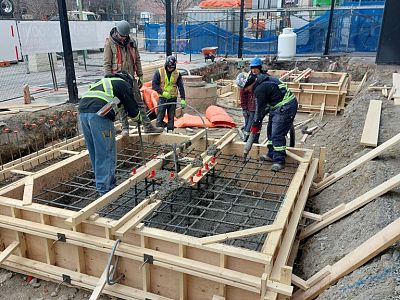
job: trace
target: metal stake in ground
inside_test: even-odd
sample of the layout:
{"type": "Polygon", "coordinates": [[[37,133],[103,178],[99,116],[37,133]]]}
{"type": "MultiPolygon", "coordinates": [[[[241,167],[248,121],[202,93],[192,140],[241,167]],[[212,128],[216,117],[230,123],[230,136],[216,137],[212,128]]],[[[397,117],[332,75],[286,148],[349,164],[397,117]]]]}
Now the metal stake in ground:
{"type": "Polygon", "coordinates": [[[12,162],[14,160],[13,156],[13,152],[12,150],[10,138],[9,133],[10,135],[10,130],[9,128],[5,128],[4,130],[3,128],[3,132],[7,134],[8,144],[10,151],[11,158],[12,162]]]}
{"type": "Polygon", "coordinates": [[[21,161],[22,163],[22,157],[20,145],[18,135],[18,131],[15,130],[14,133],[16,136],[17,143],[19,155],[21,161]]]}

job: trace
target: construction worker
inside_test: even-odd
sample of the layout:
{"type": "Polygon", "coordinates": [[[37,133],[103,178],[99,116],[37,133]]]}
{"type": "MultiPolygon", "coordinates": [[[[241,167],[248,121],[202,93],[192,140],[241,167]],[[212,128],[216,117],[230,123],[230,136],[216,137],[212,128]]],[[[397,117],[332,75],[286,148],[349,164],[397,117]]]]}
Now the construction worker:
{"type": "MultiPolygon", "coordinates": [[[[138,79],[133,81],[133,86],[134,100],[137,104],[142,115],[144,128],[144,133],[161,133],[162,131],[152,125],[150,120],[146,113],[144,103],[139,90],[143,84],[143,74],[140,57],[136,41],[130,37],[130,26],[128,22],[124,20],[117,22],[115,27],[111,30],[110,35],[106,40],[104,48],[104,71],[105,75],[114,74],[119,71],[127,71],[134,79],[136,74],[138,79]]],[[[120,117],[123,130],[122,132],[123,136],[128,135],[129,131],[129,125],[128,120],[123,112],[122,112],[120,117]]]]}
{"type": "Polygon", "coordinates": [[[286,136],[293,124],[294,119],[297,112],[298,104],[297,100],[293,93],[289,90],[286,84],[275,78],[266,74],[257,74],[259,75],[250,74],[244,86],[244,89],[253,90],[256,98],[256,112],[255,119],[250,130],[253,134],[258,134],[261,130],[263,118],[269,113],[269,118],[267,130],[268,145],[268,153],[259,157],[263,161],[269,161],[273,162],[271,170],[276,172],[284,168],[285,164],[286,151],[286,136]]]}
{"type": "Polygon", "coordinates": [[[261,74],[261,73],[265,74],[267,72],[262,70],[262,60],[257,56],[250,61],[250,65],[251,73],[255,75],[261,74]]]}
{"type": "Polygon", "coordinates": [[[158,105],[157,112],[157,120],[156,127],[165,127],[165,124],[163,120],[167,111],[168,117],[167,131],[174,131],[174,121],[176,106],[176,104],[165,105],[161,106],[160,105],[173,102],[177,102],[178,92],[179,88],[180,99],[181,97],[180,103],[182,108],[186,107],[187,103],[185,99],[185,93],[182,76],[176,68],[177,61],[175,56],[171,55],[166,58],[165,66],[161,68],[155,72],[152,81],[152,89],[156,91],[159,95],[158,105]]]}
{"type": "MultiPolygon", "coordinates": [[[[242,140],[246,142],[250,134],[250,129],[253,123],[256,109],[256,105],[255,96],[253,91],[249,89],[245,89],[241,88],[239,91],[240,95],[240,103],[244,119],[244,125],[241,129],[243,133],[242,140]]],[[[237,86],[244,86],[250,73],[243,72],[239,73],[236,79],[237,86]]],[[[258,143],[259,134],[255,139],[254,143],[258,143]]]]}
{"type": "Polygon", "coordinates": [[[112,75],[107,75],[101,80],[90,87],[89,91],[84,94],[79,103],[79,115],[80,121],[95,177],[97,191],[100,196],[108,192],[115,186],[116,152],[116,146],[114,122],[116,114],[120,111],[123,111],[136,122],[141,122],[141,115],[137,103],[132,100],[134,95],[132,86],[134,79],[130,74],[125,71],[120,71],[112,75]],[[110,107],[110,103],[121,102],[117,105],[113,105],[111,110],[107,113],[107,109],[102,115],[105,107],[110,107]]]}

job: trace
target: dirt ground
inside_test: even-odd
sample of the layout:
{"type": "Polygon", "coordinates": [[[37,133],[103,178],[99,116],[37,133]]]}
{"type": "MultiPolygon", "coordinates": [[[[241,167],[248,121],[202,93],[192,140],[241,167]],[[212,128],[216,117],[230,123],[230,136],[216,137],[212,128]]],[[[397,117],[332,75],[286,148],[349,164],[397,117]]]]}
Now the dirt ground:
{"type": "MultiPolygon", "coordinates": [[[[344,58],[338,61],[337,70],[350,72],[355,80],[360,81],[364,72],[370,67],[371,74],[360,93],[348,104],[343,115],[324,118],[324,122],[329,121],[325,127],[307,140],[306,147],[327,147],[328,151],[326,171],[331,173],[339,170],[370,150],[359,144],[370,100],[382,100],[382,110],[379,140],[380,144],[399,133],[400,123],[400,108],[382,96],[381,92],[366,91],[369,84],[377,82],[377,87],[386,84],[392,86],[392,73],[400,69],[388,66],[377,67],[367,61],[344,58]]],[[[306,280],[327,265],[333,264],[390,223],[400,217],[400,187],[383,195],[357,211],[329,226],[302,242],[294,269],[295,274],[306,280]]],[[[399,242],[358,269],[341,279],[317,298],[324,300],[345,300],[400,299],[400,244],[399,242]]],[[[352,200],[399,173],[400,165],[400,148],[397,146],[358,169],[324,190],[319,194],[309,199],[306,210],[317,213],[323,213],[338,205],[352,200]]],[[[74,288],[61,287],[60,293],[52,297],[52,292],[56,290],[58,284],[41,281],[40,287],[34,287],[29,284],[24,276],[0,269],[0,299],[21,300],[29,299],[36,300],[56,299],[60,300],[73,299],[89,299],[91,292],[74,288]]],[[[325,70],[333,62],[329,60],[322,62],[316,61],[312,67],[317,70],[325,70]]],[[[238,122],[242,119],[240,110],[230,108],[229,112],[238,122]]],[[[219,133],[214,132],[213,136],[222,136],[226,131],[222,129],[219,133]]],[[[302,139],[298,131],[297,140],[302,139]]],[[[100,299],[111,299],[105,295],[100,299]]],[[[271,69],[278,66],[270,65],[271,69]]]]}
{"type": "MultiPolygon", "coordinates": [[[[327,265],[333,264],[390,223],[400,217],[400,189],[398,188],[378,198],[362,208],[315,234],[302,243],[296,264],[295,274],[307,279],[327,265]]],[[[326,146],[328,151],[327,171],[336,172],[370,150],[359,144],[370,100],[382,100],[382,108],[379,140],[380,144],[399,133],[400,123],[398,116],[400,112],[400,106],[394,106],[393,101],[388,100],[382,96],[381,92],[371,92],[366,90],[368,85],[378,81],[377,86],[392,85],[392,73],[400,69],[387,66],[372,67],[371,75],[361,91],[349,104],[343,116],[339,116],[327,124],[324,129],[307,141],[307,145],[326,146]]],[[[333,286],[320,295],[317,299],[400,299],[400,243],[397,243],[365,265],[341,279],[333,286]]],[[[314,197],[310,198],[306,210],[317,213],[325,213],[330,209],[342,203],[347,203],[397,174],[400,167],[400,151],[398,145],[346,176],[314,197]]]]}

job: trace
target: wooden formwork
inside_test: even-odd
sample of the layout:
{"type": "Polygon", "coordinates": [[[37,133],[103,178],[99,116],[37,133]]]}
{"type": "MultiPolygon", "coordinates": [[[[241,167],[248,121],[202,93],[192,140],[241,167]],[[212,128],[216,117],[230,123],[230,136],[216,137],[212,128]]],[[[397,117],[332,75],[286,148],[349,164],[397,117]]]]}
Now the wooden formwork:
{"type": "Polygon", "coordinates": [[[349,77],[347,73],[333,72],[315,72],[310,69],[301,72],[294,69],[296,71],[274,70],[270,70],[267,72],[273,76],[283,78],[282,81],[285,81],[290,89],[298,99],[300,112],[318,112],[323,111],[330,114],[336,114],[344,110],[346,96],[349,89],[350,81],[349,77]]]}
{"type": "MultiPolygon", "coordinates": [[[[138,169],[135,174],[111,191],[77,212],[35,203],[31,199],[43,190],[75,175],[90,164],[87,150],[82,151],[52,166],[30,174],[20,180],[0,189],[0,244],[2,248],[11,247],[16,250],[4,251],[2,267],[14,271],[57,282],[66,281],[73,285],[93,290],[102,276],[109,256],[116,239],[122,239],[115,253],[119,258],[117,273],[124,276],[117,284],[104,287],[104,293],[126,299],[212,299],[215,295],[229,299],[283,299],[292,295],[291,270],[288,261],[299,222],[317,166],[317,161],[312,159],[312,150],[288,149],[288,159],[298,166],[276,218],[273,224],[205,238],[197,238],[145,226],[142,219],[162,202],[157,197],[157,191],[141,202],[124,216],[116,221],[97,215],[96,211],[132,187],[137,182],[149,176],[152,170],[161,169],[163,159],[172,153],[160,155],[138,169]],[[268,232],[262,251],[258,252],[222,244],[224,240],[234,237],[248,236],[268,232]]],[[[192,137],[172,134],[144,135],[144,141],[162,144],[184,143],[202,151],[206,148],[204,130],[192,137]]],[[[208,141],[225,154],[242,156],[243,143],[233,141],[236,134],[229,132],[219,140],[208,141]]],[[[189,165],[179,173],[180,179],[189,180],[202,168],[189,165]]],[[[266,146],[259,145],[251,150],[250,156],[256,157],[266,151],[266,146]]],[[[212,155],[206,151],[201,155],[202,163],[212,162],[212,155]]],[[[130,140],[138,141],[138,135],[130,135],[130,140]]],[[[118,139],[119,148],[126,141],[118,139]]],[[[218,166],[218,160],[214,165],[210,164],[210,168],[218,166]]],[[[209,170],[203,169],[203,174],[209,170]]]]}

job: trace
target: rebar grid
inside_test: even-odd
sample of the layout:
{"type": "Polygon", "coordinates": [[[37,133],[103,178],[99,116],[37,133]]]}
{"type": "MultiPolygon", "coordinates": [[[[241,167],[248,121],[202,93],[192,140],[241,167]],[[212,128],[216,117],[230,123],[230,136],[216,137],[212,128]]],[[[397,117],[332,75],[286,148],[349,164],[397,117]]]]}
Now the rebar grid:
{"type": "MultiPolygon", "coordinates": [[[[271,224],[273,223],[282,203],[296,169],[296,164],[288,164],[282,172],[270,172],[270,163],[262,162],[252,159],[244,162],[242,158],[235,156],[219,155],[217,167],[209,173],[194,187],[188,187],[182,188],[169,198],[163,201],[162,205],[146,218],[145,225],[197,237],[203,237],[271,224]]],[[[232,245],[260,251],[267,235],[262,234],[256,236],[228,241],[226,243],[232,245]]]]}
{"type": "MultiPolygon", "coordinates": [[[[65,182],[60,182],[55,186],[50,189],[43,189],[41,193],[32,198],[35,202],[67,209],[77,211],[88,205],[99,197],[98,193],[96,192],[94,176],[90,166],[80,174],[65,182]]],[[[159,180],[151,180],[146,179],[137,183],[132,189],[121,195],[117,199],[98,211],[100,215],[114,219],[118,219],[124,215],[144,199],[160,185],[159,180]]],[[[139,141],[128,144],[117,153],[116,176],[117,185],[129,178],[131,172],[133,168],[138,168],[143,165],[142,151],[140,150],[139,141]]],[[[164,154],[172,150],[171,146],[152,143],[144,143],[143,155],[145,164],[161,153],[164,154]]],[[[164,160],[163,169],[169,170],[173,170],[174,163],[172,158],[168,158],[164,160]]]]}

